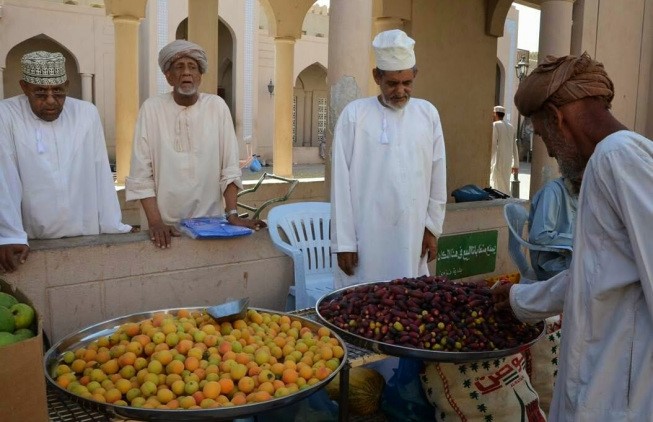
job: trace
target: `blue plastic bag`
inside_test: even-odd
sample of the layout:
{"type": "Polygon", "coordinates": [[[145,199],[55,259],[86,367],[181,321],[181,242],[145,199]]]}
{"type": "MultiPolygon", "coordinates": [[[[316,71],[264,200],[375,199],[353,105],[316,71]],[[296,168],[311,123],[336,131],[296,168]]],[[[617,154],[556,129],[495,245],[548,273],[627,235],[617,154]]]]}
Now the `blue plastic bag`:
{"type": "Polygon", "coordinates": [[[249,167],[250,171],[255,172],[257,172],[261,170],[262,168],[262,166],[256,155],[253,155],[253,158],[251,162],[249,167]]]}
{"type": "Polygon", "coordinates": [[[490,194],[486,191],[475,185],[469,184],[457,189],[452,192],[452,195],[455,199],[455,203],[464,202],[468,202],[486,200],[490,200],[490,194]]]}

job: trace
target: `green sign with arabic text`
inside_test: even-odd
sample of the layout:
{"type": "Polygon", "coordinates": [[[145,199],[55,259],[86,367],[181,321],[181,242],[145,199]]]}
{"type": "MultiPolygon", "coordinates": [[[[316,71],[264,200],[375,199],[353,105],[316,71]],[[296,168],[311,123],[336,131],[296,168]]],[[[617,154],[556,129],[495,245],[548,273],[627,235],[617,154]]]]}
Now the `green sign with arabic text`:
{"type": "Polygon", "coordinates": [[[440,237],[438,241],[438,250],[436,266],[436,276],[446,276],[450,279],[457,279],[476,275],[494,272],[496,264],[496,256],[498,233],[497,229],[492,231],[474,232],[440,237]]]}

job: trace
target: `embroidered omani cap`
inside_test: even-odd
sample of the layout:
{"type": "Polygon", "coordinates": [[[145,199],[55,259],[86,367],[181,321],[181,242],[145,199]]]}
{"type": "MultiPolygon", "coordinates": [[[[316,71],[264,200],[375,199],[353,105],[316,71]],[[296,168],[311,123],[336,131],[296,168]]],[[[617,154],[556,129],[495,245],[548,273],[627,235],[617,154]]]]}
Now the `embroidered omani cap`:
{"type": "Polygon", "coordinates": [[[493,110],[495,113],[505,113],[505,108],[502,106],[497,105],[497,106],[494,107],[493,110]]]}
{"type": "Polygon", "coordinates": [[[21,68],[23,75],[22,79],[31,84],[44,85],[59,85],[65,83],[67,79],[65,67],[65,58],[61,53],[57,52],[53,53],[44,51],[35,51],[24,55],[21,60],[21,68]]]}

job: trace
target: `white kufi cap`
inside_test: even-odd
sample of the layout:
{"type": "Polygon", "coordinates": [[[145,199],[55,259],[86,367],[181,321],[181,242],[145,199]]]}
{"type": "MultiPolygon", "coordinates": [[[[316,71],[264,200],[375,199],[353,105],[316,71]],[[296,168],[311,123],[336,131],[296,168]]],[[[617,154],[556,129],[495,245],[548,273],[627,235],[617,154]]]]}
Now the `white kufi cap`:
{"type": "Polygon", "coordinates": [[[410,69],[414,67],[416,62],[414,51],[414,47],[415,41],[406,35],[406,33],[397,29],[380,32],[374,39],[372,43],[375,55],[377,68],[388,71],[396,71],[410,69]]]}
{"type": "Polygon", "coordinates": [[[67,79],[65,67],[65,58],[61,53],[57,52],[53,53],[44,51],[36,51],[24,55],[21,60],[22,79],[29,83],[39,85],[60,85],[66,82],[67,79]]]}
{"type": "Polygon", "coordinates": [[[505,108],[502,106],[497,105],[497,106],[494,107],[493,110],[495,113],[504,113],[505,115],[505,108]]]}

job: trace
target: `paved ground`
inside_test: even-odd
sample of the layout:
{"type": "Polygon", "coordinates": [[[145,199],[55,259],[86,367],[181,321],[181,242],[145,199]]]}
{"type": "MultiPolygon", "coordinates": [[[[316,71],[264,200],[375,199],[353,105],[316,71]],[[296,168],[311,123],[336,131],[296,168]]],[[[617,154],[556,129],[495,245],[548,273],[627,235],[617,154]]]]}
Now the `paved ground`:
{"type": "MultiPolygon", "coordinates": [[[[325,164],[308,164],[304,165],[295,165],[293,168],[293,174],[295,178],[317,178],[324,177],[325,164]]],[[[529,199],[530,183],[531,163],[523,162],[520,165],[519,175],[518,177],[520,184],[520,193],[519,197],[522,199],[529,199]]],[[[244,181],[257,181],[264,172],[272,173],[272,166],[267,167],[263,167],[261,171],[257,172],[253,172],[246,168],[242,172],[244,181]]]]}

